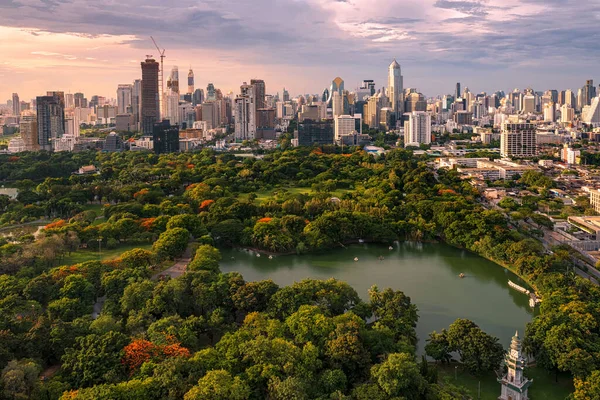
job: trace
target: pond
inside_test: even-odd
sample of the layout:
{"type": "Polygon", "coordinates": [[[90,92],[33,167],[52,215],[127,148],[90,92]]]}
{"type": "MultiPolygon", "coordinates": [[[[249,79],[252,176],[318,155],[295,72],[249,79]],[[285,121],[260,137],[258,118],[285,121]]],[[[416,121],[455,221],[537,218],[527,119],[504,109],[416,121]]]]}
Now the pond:
{"type": "Polygon", "coordinates": [[[393,251],[380,245],[362,244],[315,254],[284,256],[276,256],[270,259],[264,254],[259,257],[253,252],[246,250],[222,250],[223,259],[220,265],[223,272],[239,271],[247,281],[271,279],[282,287],[307,278],[322,279],[335,278],[351,284],[363,299],[368,300],[368,289],[375,284],[381,289],[390,288],[403,291],[418,306],[419,320],[417,331],[420,353],[430,332],[434,330],[439,331],[460,317],[472,320],[488,333],[498,337],[506,349],[516,330],[522,333],[534,314],[528,303],[528,297],[507,286],[509,279],[522,286],[527,285],[514,274],[498,265],[474,254],[444,244],[406,243],[395,243],[393,251]],[[462,273],[464,278],[458,277],[462,273]]]}

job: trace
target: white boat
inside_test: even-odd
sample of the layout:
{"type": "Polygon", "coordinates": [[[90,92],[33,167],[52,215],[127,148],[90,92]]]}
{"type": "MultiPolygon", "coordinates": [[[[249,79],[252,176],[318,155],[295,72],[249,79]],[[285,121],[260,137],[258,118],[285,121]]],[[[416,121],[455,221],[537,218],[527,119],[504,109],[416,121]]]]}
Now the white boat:
{"type": "Polygon", "coordinates": [[[358,257],[355,257],[354,260],[355,262],[359,260],[358,257]]]}
{"type": "Polygon", "coordinates": [[[262,255],[258,254],[255,256],[259,257],[262,255]]]}
{"type": "Polygon", "coordinates": [[[271,255],[269,255],[269,259],[273,259],[273,256],[271,255]]]}

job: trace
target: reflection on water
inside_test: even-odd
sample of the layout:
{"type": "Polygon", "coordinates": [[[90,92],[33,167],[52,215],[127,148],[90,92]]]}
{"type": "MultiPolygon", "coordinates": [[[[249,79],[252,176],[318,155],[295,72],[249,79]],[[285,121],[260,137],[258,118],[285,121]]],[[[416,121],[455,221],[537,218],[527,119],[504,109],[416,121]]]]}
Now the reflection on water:
{"type": "Polygon", "coordinates": [[[420,317],[417,329],[421,349],[429,332],[442,329],[458,318],[471,319],[489,333],[499,337],[505,347],[516,330],[523,331],[534,312],[528,307],[528,297],[509,288],[507,283],[509,279],[521,285],[525,285],[516,275],[489,261],[465,251],[442,244],[412,243],[394,244],[394,250],[389,250],[387,246],[367,245],[356,245],[343,249],[336,249],[321,253],[298,256],[277,256],[270,259],[264,255],[257,257],[255,252],[244,250],[224,250],[221,268],[224,272],[238,271],[249,281],[271,279],[280,285],[288,285],[306,278],[325,279],[333,277],[347,282],[355,288],[361,297],[367,298],[368,289],[375,284],[381,289],[389,287],[405,292],[418,307],[420,317]],[[458,278],[461,273],[465,274],[464,278],[458,278]]]}

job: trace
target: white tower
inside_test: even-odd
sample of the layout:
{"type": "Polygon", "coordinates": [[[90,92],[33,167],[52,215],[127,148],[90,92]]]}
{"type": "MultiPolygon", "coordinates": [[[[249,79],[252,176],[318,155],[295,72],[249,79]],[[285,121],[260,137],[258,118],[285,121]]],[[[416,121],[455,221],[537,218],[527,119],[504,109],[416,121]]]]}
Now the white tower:
{"type": "Polygon", "coordinates": [[[394,61],[390,64],[389,68],[388,79],[388,92],[387,94],[391,103],[391,107],[395,114],[397,118],[404,113],[404,101],[403,78],[401,74],[401,67],[394,58],[394,61]]]}
{"type": "Polygon", "coordinates": [[[501,394],[498,398],[498,400],[528,400],[528,390],[533,381],[528,379],[523,376],[523,369],[525,365],[525,360],[522,355],[521,344],[517,331],[512,339],[510,350],[505,357],[505,362],[509,372],[497,381],[502,385],[501,394]]]}

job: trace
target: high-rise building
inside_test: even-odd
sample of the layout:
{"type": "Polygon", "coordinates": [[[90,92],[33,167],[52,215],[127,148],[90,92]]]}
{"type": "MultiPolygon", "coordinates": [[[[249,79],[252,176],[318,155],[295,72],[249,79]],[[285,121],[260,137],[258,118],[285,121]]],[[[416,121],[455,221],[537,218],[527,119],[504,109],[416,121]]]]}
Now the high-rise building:
{"type": "Polygon", "coordinates": [[[196,106],[202,104],[204,101],[204,91],[201,89],[196,89],[193,94],[192,100],[192,104],[196,106]]]}
{"type": "Polygon", "coordinates": [[[565,104],[560,108],[561,114],[561,118],[560,122],[564,124],[569,124],[573,122],[575,114],[575,109],[567,104],[565,104]]]}
{"type": "Polygon", "coordinates": [[[87,108],[88,106],[87,99],[84,98],[84,94],[79,92],[74,94],[74,107],[77,108],[87,108]]]}
{"type": "Polygon", "coordinates": [[[235,136],[237,140],[254,140],[256,135],[256,112],[254,87],[245,83],[240,88],[242,93],[236,97],[234,109],[235,115],[235,136]]]}
{"type": "Polygon", "coordinates": [[[523,97],[523,104],[522,109],[521,109],[524,114],[534,113],[535,111],[535,96],[528,94],[524,96],[523,97]]]}
{"type": "Polygon", "coordinates": [[[141,100],[142,92],[141,94],[142,83],[141,79],[136,79],[132,86],[132,91],[131,106],[133,118],[133,125],[132,129],[138,131],[140,130],[141,100]]]}
{"type": "Polygon", "coordinates": [[[249,82],[254,88],[255,98],[256,104],[256,108],[259,109],[267,108],[265,101],[266,89],[264,80],[257,79],[253,79],[249,82]]]}
{"type": "Polygon", "coordinates": [[[179,94],[171,91],[164,96],[165,108],[165,112],[164,119],[167,119],[175,125],[179,125],[181,122],[179,118],[179,94]]]}
{"type": "Polygon", "coordinates": [[[36,99],[38,134],[38,143],[41,149],[51,151],[52,149],[52,141],[61,137],[62,137],[65,131],[64,118],[64,112],[63,103],[58,95],[51,95],[47,96],[38,96],[36,99]]]}
{"type": "Polygon", "coordinates": [[[564,104],[568,105],[571,108],[575,109],[577,105],[576,102],[576,98],[574,93],[569,89],[565,91],[565,93],[564,104]]]}
{"type": "Polygon", "coordinates": [[[211,101],[216,100],[216,91],[214,85],[215,84],[210,83],[209,82],[207,86],[206,101],[211,101]]]}
{"type": "Polygon", "coordinates": [[[600,96],[592,98],[591,105],[584,107],[582,115],[582,122],[596,126],[600,126],[600,96]]]}
{"type": "Polygon", "coordinates": [[[333,118],[334,118],[343,114],[344,113],[343,100],[342,96],[336,91],[337,92],[333,92],[332,101],[332,112],[333,118]]]}
{"type": "Polygon", "coordinates": [[[123,150],[123,142],[120,136],[115,132],[111,132],[106,137],[104,142],[103,151],[108,152],[117,152],[123,150]]]}
{"type": "Polygon", "coordinates": [[[396,115],[396,117],[401,116],[404,112],[404,99],[403,78],[401,72],[401,68],[395,59],[390,65],[388,69],[388,95],[390,102],[392,110],[396,115]]]}
{"type": "Polygon", "coordinates": [[[284,88],[283,87],[282,98],[283,102],[287,102],[290,101],[290,96],[288,91],[284,88]]]}
{"type": "Polygon", "coordinates": [[[404,115],[407,116],[404,125],[404,136],[405,146],[418,146],[421,144],[431,144],[431,115],[427,112],[419,111],[415,111],[404,115]]]}
{"type": "Polygon", "coordinates": [[[334,143],[334,124],[332,120],[326,120],[318,121],[306,120],[298,124],[298,144],[301,146],[325,145],[334,143]]]}
{"type": "Polygon", "coordinates": [[[555,103],[551,102],[550,102],[545,105],[543,110],[544,116],[544,121],[549,122],[555,122],[556,120],[556,108],[555,103]]]}
{"type": "Polygon", "coordinates": [[[341,115],[334,118],[334,139],[336,142],[342,137],[353,133],[362,134],[362,114],[356,114],[352,116],[350,115],[341,115]]]}
{"type": "Polygon", "coordinates": [[[171,125],[169,120],[164,119],[161,123],[154,124],[153,129],[153,149],[156,154],[163,154],[177,152],[179,151],[179,127],[176,125],[171,125]]]}
{"type": "Polygon", "coordinates": [[[117,98],[118,114],[125,114],[130,113],[132,104],[132,98],[133,86],[130,84],[119,84],[117,90],[117,98]]]}
{"type": "Polygon", "coordinates": [[[17,93],[13,93],[12,96],[12,111],[13,115],[18,117],[20,114],[21,110],[20,105],[20,101],[19,97],[17,93]]]}
{"type": "Polygon", "coordinates": [[[187,93],[190,94],[190,95],[194,93],[194,75],[193,71],[190,66],[190,68],[188,74],[188,88],[187,93]]]}
{"type": "Polygon", "coordinates": [[[142,131],[144,135],[152,135],[154,130],[154,124],[160,119],[159,92],[159,84],[158,80],[159,72],[159,64],[153,59],[147,59],[141,63],[142,73],[141,94],[141,119],[142,131]]]}
{"type": "Polygon", "coordinates": [[[456,99],[461,98],[462,94],[461,90],[461,86],[460,82],[457,82],[456,85],[454,98],[456,99]]]}
{"type": "Polygon", "coordinates": [[[596,89],[594,85],[593,80],[587,80],[585,85],[582,89],[582,104],[581,108],[582,108],[587,105],[591,105],[592,99],[596,97],[596,89]]]}
{"type": "Polygon", "coordinates": [[[38,131],[37,118],[35,114],[31,112],[26,112],[22,116],[20,120],[20,131],[21,137],[24,143],[25,151],[35,151],[39,149],[38,138],[38,131]]]}
{"type": "Polygon", "coordinates": [[[504,157],[528,157],[535,156],[537,152],[536,128],[534,124],[530,123],[521,123],[505,122],[502,127],[501,140],[501,155],[504,157]]]}
{"type": "Polygon", "coordinates": [[[404,109],[406,113],[410,113],[414,111],[427,111],[427,102],[425,97],[423,94],[416,92],[411,92],[406,98],[404,109]]]}
{"type": "Polygon", "coordinates": [[[179,85],[179,77],[178,68],[177,66],[173,66],[170,76],[167,81],[167,92],[171,91],[178,94],[178,96],[180,92],[179,85]]]}
{"type": "Polygon", "coordinates": [[[65,105],[66,109],[71,109],[75,107],[74,100],[74,94],[68,93],[66,94],[65,95],[65,105]]]}

